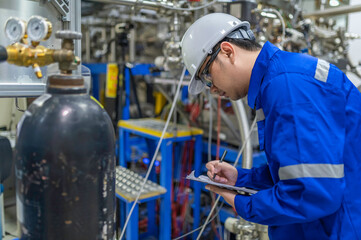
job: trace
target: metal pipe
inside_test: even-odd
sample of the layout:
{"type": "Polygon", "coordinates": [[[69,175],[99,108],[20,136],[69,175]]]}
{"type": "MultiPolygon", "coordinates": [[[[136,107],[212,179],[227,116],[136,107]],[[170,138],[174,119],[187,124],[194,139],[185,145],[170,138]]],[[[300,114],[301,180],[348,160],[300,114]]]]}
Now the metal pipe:
{"type": "Polygon", "coordinates": [[[4,200],[2,192],[2,190],[0,190],[0,240],[2,239],[2,236],[5,236],[5,228],[1,226],[4,226],[5,221],[4,212],[4,200]]]}
{"type": "MultiPolygon", "coordinates": [[[[116,63],[116,41],[112,41],[110,45],[110,53],[108,57],[108,59],[109,61],[114,63],[115,61],[116,63]]],[[[116,37],[115,27],[111,27],[110,32],[110,39],[115,39],[116,37]]]]}
{"type": "Polygon", "coordinates": [[[176,3],[164,2],[155,2],[140,0],[138,3],[138,0],[87,0],[91,2],[106,3],[122,5],[126,5],[135,6],[135,7],[140,6],[144,9],[159,10],[159,8],[164,8],[177,11],[194,11],[202,9],[210,6],[216,3],[219,0],[213,0],[213,1],[198,7],[190,8],[182,8],[176,7],[176,3]]]}
{"type": "MultiPolygon", "coordinates": [[[[230,130],[231,134],[238,140],[242,140],[242,138],[239,134],[234,128],[234,126],[232,122],[224,111],[223,109],[220,109],[221,114],[221,118],[230,130]]],[[[216,112],[217,110],[217,105],[216,101],[212,98],[213,99],[210,99],[212,107],[213,107],[216,112]]]]}
{"type": "MultiPolygon", "coordinates": [[[[236,101],[231,101],[234,110],[238,120],[240,133],[242,142],[243,144],[246,140],[246,137],[249,136],[249,124],[247,116],[244,105],[241,99],[236,101]]],[[[242,168],[249,169],[251,169],[253,165],[252,150],[252,148],[251,141],[247,141],[246,144],[242,157],[242,168]]]]}
{"type": "MultiPolygon", "coordinates": [[[[96,2],[106,4],[113,4],[126,5],[133,6],[138,4],[142,6],[142,8],[154,10],[158,10],[161,6],[159,2],[145,1],[140,1],[139,4],[137,0],[87,0],[91,2],[96,2]]],[[[173,4],[169,5],[172,6],[172,5],[173,4]]]]}
{"type": "Polygon", "coordinates": [[[91,58],[90,57],[90,32],[89,28],[86,28],[85,33],[85,62],[89,63],[91,58]]]}
{"type": "Polygon", "coordinates": [[[332,16],[345,14],[357,12],[361,11],[361,4],[359,4],[357,5],[343,6],[335,8],[328,9],[316,11],[312,13],[304,14],[303,13],[303,17],[307,18],[310,17],[319,17],[332,16]]]}
{"type": "Polygon", "coordinates": [[[135,24],[134,28],[130,29],[129,34],[130,35],[129,40],[129,61],[133,63],[134,61],[135,63],[136,51],[136,28],[135,30],[136,25],[135,24]]]}

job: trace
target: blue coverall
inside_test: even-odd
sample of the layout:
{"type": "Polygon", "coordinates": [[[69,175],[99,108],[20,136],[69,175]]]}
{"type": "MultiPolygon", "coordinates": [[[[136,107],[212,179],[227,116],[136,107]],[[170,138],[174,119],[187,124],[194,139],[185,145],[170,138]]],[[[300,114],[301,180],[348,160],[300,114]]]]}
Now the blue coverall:
{"type": "Polygon", "coordinates": [[[252,72],[248,94],[248,105],[256,110],[260,147],[265,150],[268,164],[262,168],[238,169],[238,179],[236,185],[253,187],[261,191],[251,196],[236,195],[235,200],[235,207],[238,214],[247,221],[268,225],[270,239],[278,240],[287,239],[295,240],[300,239],[312,240],[335,239],[361,239],[361,93],[336,66],[308,55],[282,51],[267,41],[263,47],[256,61],[252,72]]]}

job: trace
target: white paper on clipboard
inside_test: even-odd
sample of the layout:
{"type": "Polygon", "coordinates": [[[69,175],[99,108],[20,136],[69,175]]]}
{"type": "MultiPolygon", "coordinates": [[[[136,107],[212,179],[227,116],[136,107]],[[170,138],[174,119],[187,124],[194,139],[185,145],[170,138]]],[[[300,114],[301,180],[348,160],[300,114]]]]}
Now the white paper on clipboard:
{"type": "Polygon", "coordinates": [[[211,180],[208,176],[204,175],[200,175],[199,177],[195,177],[194,172],[193,170],[186,178],[187,179],[196,181],[208,184],[213,185],[235,191],[240,192],[246,192],[250,194],[254,194],[258,192],[257,190],[251,189],[244,187],[238,187],[220,183],[215,182],[211,180]]]}

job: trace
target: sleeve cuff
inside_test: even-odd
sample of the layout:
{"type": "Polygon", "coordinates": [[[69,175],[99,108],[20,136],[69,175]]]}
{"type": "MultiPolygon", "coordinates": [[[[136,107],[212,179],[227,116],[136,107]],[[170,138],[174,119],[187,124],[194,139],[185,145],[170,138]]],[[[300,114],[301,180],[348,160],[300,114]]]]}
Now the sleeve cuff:
{"type": "Polygon", "coordinates": [[[247,215],[246,211],[245,211],[250,202],[251,198],[250,196],[236,195],[234,201],[235,207],[237,214],[241,216],[243,219],[247,219],[247,215]]]}
{"type": "Polygon", "coordinates": [[[250,185],[250,181],[249,181],[251,173],[251,170],[249,169],[237,168],[238,176],[237,175],[237,180],[235,185],[241,187],[248,186],[250,185]]]}

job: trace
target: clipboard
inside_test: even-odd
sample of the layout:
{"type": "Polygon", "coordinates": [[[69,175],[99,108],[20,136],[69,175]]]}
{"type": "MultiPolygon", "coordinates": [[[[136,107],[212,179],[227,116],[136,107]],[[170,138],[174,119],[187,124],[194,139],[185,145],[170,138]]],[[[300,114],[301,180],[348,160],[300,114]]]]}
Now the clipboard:
{"type": "Polygon", "coordinates": [[[199,177],[195,177],[194,173],[194,169],[189,175],[187,175],[186,179],[191,180],[192,180],[208,184],[213,185],[230,190],[236,191],[241,193],[244,192],[251,194],[254,194],[258,192],[257,190],[252,189],[244,187],[238,187],[226,184],[224,184],[212,181],[208,176],[204,175],[200,175],[199,177]]]}

